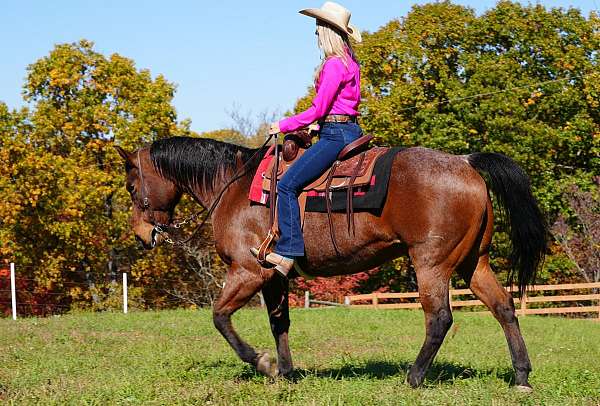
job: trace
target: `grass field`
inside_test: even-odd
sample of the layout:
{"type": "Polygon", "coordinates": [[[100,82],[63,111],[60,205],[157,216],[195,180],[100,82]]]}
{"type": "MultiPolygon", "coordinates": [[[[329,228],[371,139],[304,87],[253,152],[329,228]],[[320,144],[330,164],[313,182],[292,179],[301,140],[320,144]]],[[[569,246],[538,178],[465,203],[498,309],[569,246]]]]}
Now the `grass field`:
{"type": "MultiPolygon", "coordinates": [[[[0,402],[19,404],[314,404],[494,404],[567,405],[600,404],[600,322],[529,316],[520,320],[534,368],[530,381],[535,389],[533,394],[521,394],[510,388],[512,370],[505,340],[500,327],[491,316],[455,312],[455,322],[422,388],[412,390],[404,381],[424,336],[423,315],[417,311],[332,309],[292,311],[291,345],[297,370],[294,380],[272,380],[255,374],[252,369],[241,362],[213,327],[209,311],[172,311],[131,313],[127,315],[112,313],[84,313],[42,319],[0,320],[0,402]]],[[[265,311],[258,309],[247,309],[235,316],[234,323],[243,337],[258,348],[274,351],[265,311]]]]}

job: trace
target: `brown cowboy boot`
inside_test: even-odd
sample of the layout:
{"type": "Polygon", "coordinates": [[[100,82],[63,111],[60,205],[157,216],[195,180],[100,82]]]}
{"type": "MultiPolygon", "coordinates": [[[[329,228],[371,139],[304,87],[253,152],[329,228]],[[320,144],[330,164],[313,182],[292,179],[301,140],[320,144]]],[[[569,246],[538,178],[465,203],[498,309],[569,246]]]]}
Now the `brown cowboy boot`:
{"type": "MultiPolygon", "coordinates": [[[[273,252],[269,252],[265,257],[266,261],[275,266],[275,270],[277,270],[282,276],[287,277],[288,273],[290,272],[294,265],[294,260],[282,256],[278,254],[273,252]]],[[[258,256],[259,250],[253,247],[250,250],[252,254],[256,257],[258,256]]]]}

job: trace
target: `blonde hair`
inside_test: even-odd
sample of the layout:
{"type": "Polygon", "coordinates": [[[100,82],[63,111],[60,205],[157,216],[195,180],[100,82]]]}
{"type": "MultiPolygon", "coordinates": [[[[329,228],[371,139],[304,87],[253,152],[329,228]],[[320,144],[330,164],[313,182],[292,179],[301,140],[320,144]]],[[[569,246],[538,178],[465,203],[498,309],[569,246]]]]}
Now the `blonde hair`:
{"type": "Polygon", "coordinates": [[[316,20],[316,32],[318,39],[318,45],[323,53],[322,61],[315,71],[314,82],[317,83],[324,65],[328,58],[335,56],[339,57],[347,68],[348,64],[348,57],[357,60],[347,35],[334,28],[330,25],[318,19],[316,20]]]}

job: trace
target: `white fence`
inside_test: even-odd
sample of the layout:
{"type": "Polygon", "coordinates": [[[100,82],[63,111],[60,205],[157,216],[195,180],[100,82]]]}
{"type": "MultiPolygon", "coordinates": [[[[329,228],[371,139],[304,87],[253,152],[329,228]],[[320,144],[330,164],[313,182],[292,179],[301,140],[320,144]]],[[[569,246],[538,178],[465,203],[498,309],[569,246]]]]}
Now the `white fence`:
{"type": "MultiPolygon", "coordinates": [[[[17,312],[17,307],[18,303],[17,298],[16,277],[16,273],[15,264],[11,262],[10,265],[10,281],[11,307],[12,319],[16,320],[18,315],[17,312]]],[[[128,284],[127,273],[123,273],[122,279],[123,287],[123,313],[128,313],[128,284]]]]}

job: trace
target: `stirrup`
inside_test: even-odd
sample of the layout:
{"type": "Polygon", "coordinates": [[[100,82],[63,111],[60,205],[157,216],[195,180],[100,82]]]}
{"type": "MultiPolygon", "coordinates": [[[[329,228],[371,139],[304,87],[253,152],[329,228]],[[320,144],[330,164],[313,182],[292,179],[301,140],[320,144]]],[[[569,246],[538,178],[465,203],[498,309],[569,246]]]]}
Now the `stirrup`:
{"type": "Polygon", "coordinates": [[[271,252],[269,249],[276,237],[278,237],[278,232],[270,229],[266,237],[263,241],[258,248],[252,247],[250,250],[252,254],[256,257],[258,261],[262,266],[271,267],[273,266],[266,260],[267,255],[271,252]]]}

